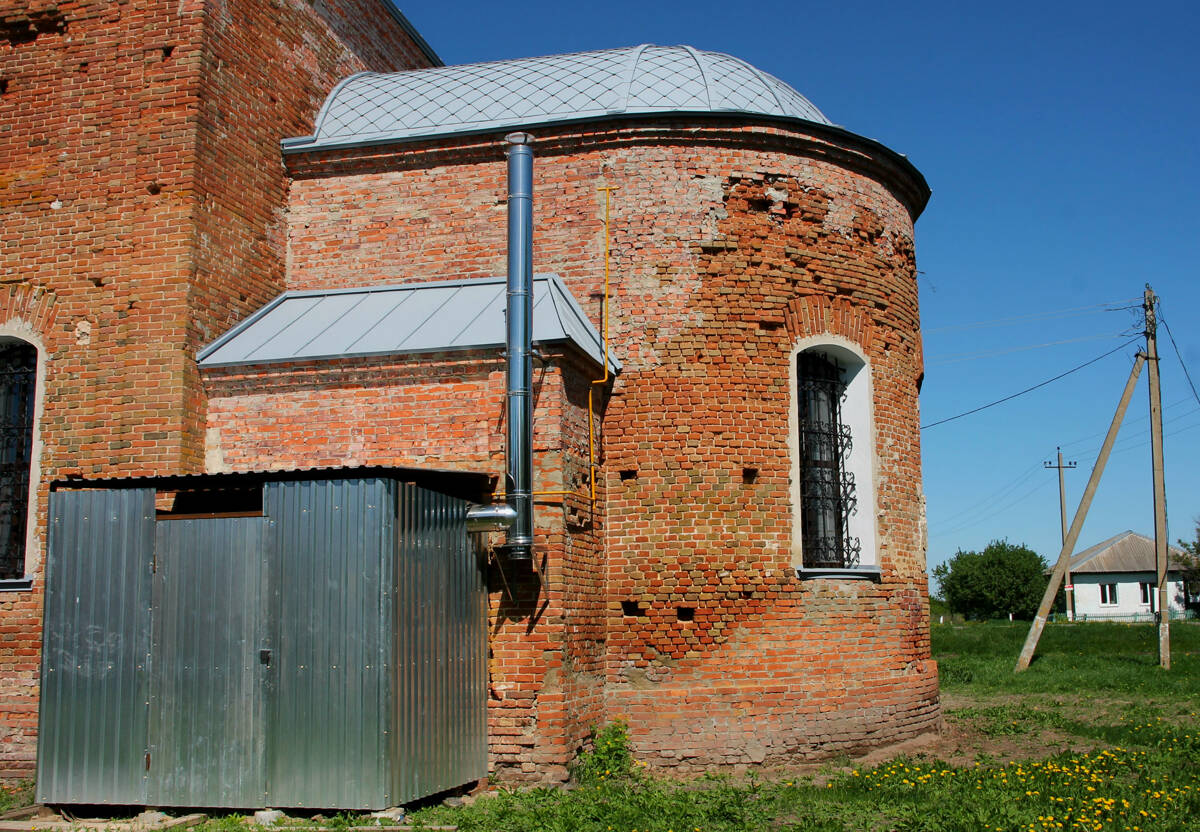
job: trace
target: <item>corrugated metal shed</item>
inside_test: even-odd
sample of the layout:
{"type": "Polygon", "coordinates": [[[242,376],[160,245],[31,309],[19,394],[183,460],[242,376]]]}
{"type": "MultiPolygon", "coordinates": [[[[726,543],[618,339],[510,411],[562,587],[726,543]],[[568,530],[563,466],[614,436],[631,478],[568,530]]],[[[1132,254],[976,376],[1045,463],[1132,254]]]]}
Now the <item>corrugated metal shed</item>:
{"type": "MultiPolygon", "coordinates": [[[[506,279],[499,277],[337,290],[290,292],[281,295],[198,354],[200,366],[208,367],[487,348],[501,348],[505,343],[506,279]]],[[[559,277],[551,274],[535,276],[533,341],[540,344],[569,343],[600,365],[604,360],[603,340],[559,277]]],[[[620,363],[609,353],[610,370],[619,373],[620,363]]]]}
{"type": "Polygon", "coordinates": [[[46,648],[43,653],[38,799],[45,803],[252,808],[266,806],[348,809],[383,808],[417,799],[486,776],[486,591],[483,562],[464,524],[468,501],[400,480],[393,474],[335,478],[265,477],[170,478],[96,488],[94,483],[52,490],[46,597],[46,648]],[[167,515],[155,510],[158,492],[199,482],[246,490],[246,482],[262,490],[261,511],[167,515]]]}
{"type": "Polygon", "coordinates": [[[620,115],[683,113],[733,113],[795,119],[829,126],[830,121],[807,99],[788,84],[734,56],[684,46],[641,46],[391,73],[360,73],[349,77],[333,89],[319,113],[313,136],[284,140],[284,149],[294,151],[549,124],[620,115]]]}
{"type": "MultiPolygon", "coordinates": [[[[1071,570],[1075,573],[1109,573],[1154,572],[1156,568],[1155,543],[1152,538],[1127,530],[1078,553],[1071,558],[1071,570]]],[[[1175,547],[1168,546],[1168,562],[1171,569],[1180,568],[1179,557],[1185,553],[1175,547]]]]}

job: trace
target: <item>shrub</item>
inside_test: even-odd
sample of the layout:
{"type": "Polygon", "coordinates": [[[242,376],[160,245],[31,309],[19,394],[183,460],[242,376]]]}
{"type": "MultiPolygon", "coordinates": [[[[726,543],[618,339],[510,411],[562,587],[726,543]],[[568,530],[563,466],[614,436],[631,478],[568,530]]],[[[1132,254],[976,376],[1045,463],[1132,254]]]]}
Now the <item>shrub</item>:
{"type": "Polygon", "coordinates": [[[629,746],[628,723],[622,719],[617,719],[603,726],[593,729],[591,736],[591,748],[581,753],[572,767],[572,774],[576,781],[584,785],[592,785],[604,781],[631,777],[633,773],[633,760],[629,746]]]}

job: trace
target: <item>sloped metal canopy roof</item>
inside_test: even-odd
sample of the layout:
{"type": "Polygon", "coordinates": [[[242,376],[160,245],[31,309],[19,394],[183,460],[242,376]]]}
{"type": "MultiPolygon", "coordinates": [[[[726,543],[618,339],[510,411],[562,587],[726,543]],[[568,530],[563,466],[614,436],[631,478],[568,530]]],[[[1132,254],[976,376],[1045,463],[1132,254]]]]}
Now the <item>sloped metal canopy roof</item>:
{"type": "Polygon", "coordinates": [[[382,143],[439,135],[486,131],[628,114],[739,113],[798,119],[830,126],[831,122],[793,87],[740,59],[722,53],[696,50],[690,46],[643,46],[390,73],[359,73],[346,78],[331,92],[318,115],[313,136],[284,140],[285,151],[382,143]]]}
{"type": "MultiPolygon", "coordinates": [[[[1127,530],[1078,553],[1071,558],[1071,571],[1078,573],[1154,572],[1156,568],[1155,543],[1153,539],[1127,530]]],[[[1171,570],[1180,568],[1179,556],[1183,554],[1178,548],[1168,545],[1168,563],[1171,570]]]]}
{"type": "MultiPolygon", "coordinates": [[[[335,290],[286,292],[197,354],[200,367],[212,367],[486,348],[502,348],[505,344],[506,280],[502,277],[335,290]]],[[[601,366],[605,357],[602,339],[557,274],[535,275],[533,337],[535,344],[570,343],[601,366]]],[[[619,372],[621,364],[609,353],[610,371],[619,372]]]]}

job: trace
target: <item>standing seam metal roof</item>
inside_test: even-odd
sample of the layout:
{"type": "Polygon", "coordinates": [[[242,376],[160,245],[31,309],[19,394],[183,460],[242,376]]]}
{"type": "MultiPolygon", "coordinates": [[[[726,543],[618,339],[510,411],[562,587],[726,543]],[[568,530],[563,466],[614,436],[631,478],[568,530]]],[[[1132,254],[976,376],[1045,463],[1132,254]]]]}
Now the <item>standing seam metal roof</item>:
{"type": "Polygon", "coordinates": [[[736,57],[682,46],[643,46],[389,73],[359,73],[346,78],[334,88],[319,112],[313,136],[284,140],[284,149],[293,151],[388,142],[448,134],[478,132],[628,114],[703,113],[739,113],[798,119],[830,126],[831,122],[807,99],[788,84],[736,57]]]}
{"type": "MultiPolygon", "coordinates": [[[[197,354],[201,368],[225,366],[501,347],[505,346],[506,279],[501,277],[334,290],[285,292],[197,354]]],[[[603,341],[558,275],[547,274],[534,276],[533,340],[538,343],[570,343],[601,366],[604,360],[603,341]]],[[[621,363],[609,352],[609,369],[619,373],[621,363]]]]}

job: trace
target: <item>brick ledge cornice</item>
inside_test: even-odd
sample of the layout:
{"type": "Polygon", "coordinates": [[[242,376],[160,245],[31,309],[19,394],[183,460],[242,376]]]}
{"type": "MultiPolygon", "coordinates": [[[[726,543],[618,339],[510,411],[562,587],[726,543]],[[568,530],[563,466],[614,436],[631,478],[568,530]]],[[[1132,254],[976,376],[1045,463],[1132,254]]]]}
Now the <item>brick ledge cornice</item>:
{"type": "MultiPolygon", "coordinates": [[[[907,209],[915,222],[932,194],[923,176],[907,158],[880,143],[838,127],[790,119],[761,117],[739,118],[730,114],[698,114],[671,116],[623,116],[538,126],[534,130],[536,155],[553,156],[617,147],[660,144],[705,146],[785,152],[830,163],[867,176],[886,186],[907,209]]],[[[290,177],[300,179],[326,176],[419,169],[438,166],[504,161],[503,131],[358,146],[290,151],[284,157],[290,177]]]]}

